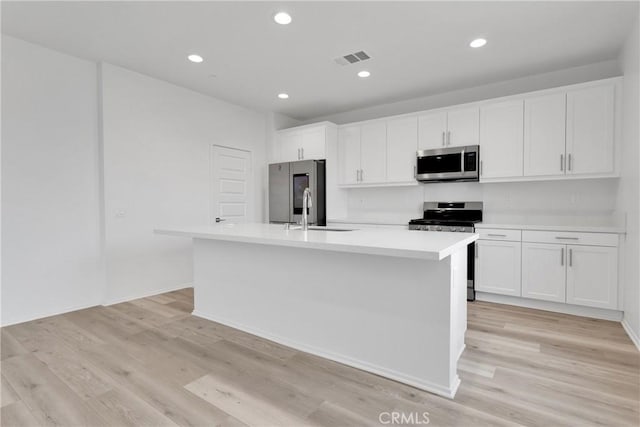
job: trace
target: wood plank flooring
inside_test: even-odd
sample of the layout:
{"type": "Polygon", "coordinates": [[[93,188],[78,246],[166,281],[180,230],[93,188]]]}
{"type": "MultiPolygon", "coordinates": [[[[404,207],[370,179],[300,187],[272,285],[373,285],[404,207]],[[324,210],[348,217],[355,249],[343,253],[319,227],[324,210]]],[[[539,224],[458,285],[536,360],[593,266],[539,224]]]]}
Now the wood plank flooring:
{"type": "Polygon", "coordinates": [[[1,328],[1,426],[163,426],[167,425],[201,426],[349,426],[388,425],[394,412],[402,416],[395,425],[426,423],[433,426],[586,426],[590,425],[639,426],[639,354],[618,323],[480,302],[469,303],[467,346],[458,369],[463,382],[454,400],[445,399],[387,379],[294,350],[189,314],[193,305],[192,289],[183,290],[106,307],[98,307],[1,328]]]}

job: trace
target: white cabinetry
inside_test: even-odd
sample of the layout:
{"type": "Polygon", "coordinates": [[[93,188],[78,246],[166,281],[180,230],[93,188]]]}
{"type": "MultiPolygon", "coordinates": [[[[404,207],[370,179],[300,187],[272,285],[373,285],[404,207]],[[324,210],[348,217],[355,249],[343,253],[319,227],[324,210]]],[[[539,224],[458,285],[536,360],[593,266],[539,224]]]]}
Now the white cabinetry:
{"type": "Polygon", "coordinates": [[[479,108],[475,107],[469,107],[429,113],[419,116],[418,121],[418,146],[420,150],[439,148],[450,146],[456,146],[477,145],[479,140],[479,108]]]}
{"type": "Polygon", "coordinates": [[[566,96],[564,92],[554,94],[524,99],[524,176],[545,176],[564,175],[566,154],[565,143],[565,122],[566,96]]]}
{"type": "MultiPolygon", "coordinates": [[[[472,103],[464,105],[381,119],[369,122],[349,124],[345,126],[373,126],[372,133],[381,137],[363,139],[363,143],[373,142],[366,149],[367,167],[357,166],[357,181],[341,181],[342,185],[403,185],[414,183],[415,151],[455,146],[480,145],[480,182],[505,182],[613,177],[618,176],[619,152],[617,145],[620,135],[620,102],[621,78],[615,78],[472,103]],[[381,155],[382,140],[381,134],[382,123],[386,123],[385,150],[381,155]],[[380,168],[383,158],[387,165],[383,176],[380,168]]],[[[300,142],[283,138],[281,151],[286,160],[297,160],[301,153],[311,153],[319,157],[321,153],[300,142]]],[[[321,134],[312,137],[310,133],[306,140],[321,140],[321,134]]],[[[322,145],[309,142],[314,148],[322,145]]]]}
{"type": "Polygon", "coordinates": [[[492,104],[483,105],[480,109],[480,178],[502,178],[521,177],[523,173],[523,165],[522,161],[523,151],[523,100],[511,100],[492,104]]]}
{"type": "Polygon", "coordinates": [[[566,248],[562,245],[538,243],[529,243],[527,242],[522,244],[522,297],[559,302],[565,302],[566,262],[566,248]]]}
{"type": "Polygon", "coordinates": [[[276,132],[275,163],[315,159],[326,159],[326,143],[331,130],[335,129],[335,125],[328,122],[323,122],[316,124],[303,126],[281,130],[276,132]]]}
{"type": "Polygon", "coordinates": [[[610,309],[616,309],[618,305],[618,282],[617,277],[618,261],[617,236],[612,234],[590,233],[569,233],[525,231],[523,235],[522,264],[522,297],[569,303],[579,305],[610,309]]]}
{"type": "Polygon", "coordinates": [[[361,132],[360,159],[361,166],[360,181],[363,183],[380,183],[385,181],[386,177],[387,129],[386,122],[370,122],[362,125],[361,132]]]}
{"type": "Polygon", "coordinates": [[[361,126],[349,126],[347,127],[341,127],[338,132],[338,158],[339,184],[355,184],[359,182],[360,178],[360,166],[361,126]]]}
{"type": "MultiPolygon", "coordinates": [[[[521,241],[489,240],[478,240],[476,244],[476,266],[475,287],[477,291],[516,296],[521,296],[521,241]]],[[[495,233],[502,236],[502,233],[495,233]]]]}
{"type": "Polygon", "coordinates": [[[340,179],[340,184],[349,185],[380,183],[384,182],[386,178],[386,124],[382,122],[371,122],[360,125],[349,126],[340,128],[338,134],[338,156],[340,179]]]}
{"type": "Polygon", "coordinates": [[[618,269],[617,248],[609,247],[590,246],[568,245],[566,303],[597,307],[615,309],[617,305],[617,292],[618,286],[617,275],[618,269]]]}
{"type": "Polygon", "coordinates": [[[387,120],[387,182],[410,182],[415,180],[415,170],[418,134],[417,118],[413,116],[387,120]]]}
{"type": "Polygon", "coordinates": [[[604,174],[614,172],[614,106],[615,86],[610,84],[569,91],[567,95],[567,173],[572,175],[589,174],[604,174]]]}

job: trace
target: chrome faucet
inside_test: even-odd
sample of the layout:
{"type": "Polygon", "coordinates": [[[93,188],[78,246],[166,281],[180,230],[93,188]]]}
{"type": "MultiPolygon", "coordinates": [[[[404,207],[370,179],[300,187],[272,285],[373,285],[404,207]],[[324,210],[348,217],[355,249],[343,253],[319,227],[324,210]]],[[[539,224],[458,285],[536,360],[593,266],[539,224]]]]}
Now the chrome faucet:
{"type": "Polygon", "coordinates": [[[303,191],[303,198],[302,221],[302,228],[303,232],[308,230],[308,212],[307,214],[308,208],[312,207],[311,193],[308,187],[303,191]]]}

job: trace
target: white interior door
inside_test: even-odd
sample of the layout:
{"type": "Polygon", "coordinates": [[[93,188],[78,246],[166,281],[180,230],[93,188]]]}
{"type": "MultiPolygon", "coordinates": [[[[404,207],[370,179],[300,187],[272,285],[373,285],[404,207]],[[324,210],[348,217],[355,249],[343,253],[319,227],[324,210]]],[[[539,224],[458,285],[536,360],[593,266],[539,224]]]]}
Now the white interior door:
{"type": "Polygon", "coordinates": [[[212,204],[211,222],[214,223],[218,221],[241,222],[248,220],[250,216],[251,178],[251,152],[248,151],[213,145],[211,151],[212,204]]]}

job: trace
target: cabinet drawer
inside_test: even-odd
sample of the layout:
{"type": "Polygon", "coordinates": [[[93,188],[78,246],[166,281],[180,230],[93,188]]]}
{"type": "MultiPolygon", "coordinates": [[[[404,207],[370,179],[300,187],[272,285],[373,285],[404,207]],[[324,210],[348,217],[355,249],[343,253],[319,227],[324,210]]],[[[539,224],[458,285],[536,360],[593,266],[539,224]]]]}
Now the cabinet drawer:
{"type": "Polygon", "coordinates": [[[477,232],[482,240],[493,240],[514,241],[521,242],[521,230],[505,229],[476,229],[477,232]]]}
{"type": "Polygon", "coordinates": [[[522,242],[552,243],[560,244],[583,245],[608,246],[614,247],[618,247],[618,234],[598,233],[570,232],[532,231],[526,230],[522,232],[522,242]]]}

